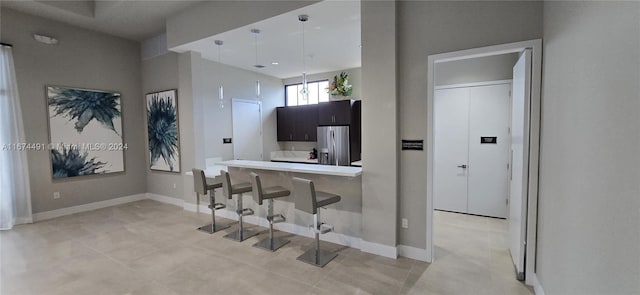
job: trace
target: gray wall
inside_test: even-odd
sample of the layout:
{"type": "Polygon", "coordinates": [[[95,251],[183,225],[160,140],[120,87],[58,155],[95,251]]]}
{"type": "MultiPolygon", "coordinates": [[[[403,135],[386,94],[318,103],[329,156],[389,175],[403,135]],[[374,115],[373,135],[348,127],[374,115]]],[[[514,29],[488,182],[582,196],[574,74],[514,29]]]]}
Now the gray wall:
{"type": "MultiPolygon", "coordinates": [[[[398,118],[396,78],[396,24],[399,20],[396,15],[397,5],[395,1],[363,1],[361,6],[362,50],[362,94],[366,101],[362,106],[362,160],[364,164],[362,173],[362,237],[364,241],[395,247],[397,242],[396,235],[398,180],[397,138],[398,132],[398,118]]],[[[363,243],[363,249],[366,250],[366,244],[363,243]]]]}
{"type": "Polygon", "coordinates": [[[52,181],[49,152],[43,151],[33,151],[28,153],[33,213],[41,212],[146,192],[146,178],[143,100],[141,88],[140,57],[140,48],[138,43],[40,18],[3,8],[1,12],[1,30],[2,42],[13,44],[14,60],[23,113],[26,141],[33,143],[48,143],[47,111],[45,95],[45,85],[56,85],[116,91],[121,93],[124,143],[128,143],[128,149],[125,153],[125,172],[107,175],[78,177],[72,179],[52,181]],[[54,36],[61,42],[53,46],[44,45],[33,40],[32,34],[37,33],[54,36]],[[54,200],[51,195],[56,191],[61,192],[61,199],[54,200]]]}
{"type": "MultiPolygon", "coordinates": [[[[398,5],[398,31],[397,29],[399,110],[400,136],[405,139],[426,139],[427,60],[429,55],[485,46],[542,38],[542,2],[506,1],[502,2],[422,1],[400,1],[398,5]]],[[[426,151],[401,151],[399,218],[408,218],[410,227],[406,229],[399,228],[399,244],[425,249],[426,245],[426,177],[426,167],[427,155],[426,151]]],[[[377,144],[391,139],[381,138],[368,144],[377,144]]],[[[366,84],[368,79],[363,73],[363,79],[366,84]]],[[[363,190],[363,201],[367,198],[363,190]]],[[[390,152],[385,157],[393,157],[390,152]]],[[[366,65],[363,58],[363,71],[366,65]]]]}
{"type": "Polygon", "coordinates": [[[552,1],[544,3],[544,54],[538,233],[537,274],[546,294],[640,294],[640,156],[640,96],[640,3],[557,2],[552,1]]]}
{"type": "Polygon", "coordinates": [[[276,140],[276,115],[275,108],[281,105],[284,94],[284,88],[281,80],[276,78],[229,66],[204,59],[198,57],[196,61],[197,65],[193,78],[197,82],[198,90],[202,95],[203,106],[201,111],[204,115],[204,144],[203,148],[205,158],[212,157],[221,157],[225,160],[233,160],[233,144],[222,144],[222,137],[233,137],[232,122],[232,98],[256,100],[255,89],[255,82],[258,78],[261,82],[261,88],[263,131],[263,160],[270,160],[270,151],[279,150],[276,140]],[[218,88],[221,83],[224,87],[225,105],[223,109],[219,109],[218,96],[218,88]]]}
{"type": "MultiPolygon", "coordinates": [[[[179,126],[180,128],[184,120],[190,120],[190,118],[181,116],[179,111],[183,108],[190,108],[191,106],[184,103],[181,92],[178,88],[179,84],[178,69],[178,55],[175,53],[169,53],[148,59],[142,61],[142,90],[143,94],[170,89],[178,89],[177,93],[179,116],[179,126]]],[[[146,154],[146,166],[147,192],[178,198],[182,198],[183,186],[183,177],[178,173],[155,171],[149,170],[149,158],[146,154]]],[[[184,162],[181,162],[181,172],[189,171],[193,167],[186,166],[184,162]]],[[[148,141],[145,141],[145,152],[148,151],[148,141]]],[[[146,123],[143,127],[146,135],[146,123]]],[[[181,144],[184,141],[181,135],[181,144]]],[[[183,156],[181,151],[181,158],[183,156]]]]}
{"type": "MultiPolygon", "coordinates": [[[[349,78],[349,82],[353,87],[352,98],[357,100],[361,99],[362,87],[362,73],[361,68],[354,68],[352,69],[347,69],[329,72],[313,74],[308,76],[308,81],[326,80],[333,81],[334,76],[338,75],[343,71],[348,74],[349,78]]],[[[293,84],[302,83],[302,76],[296,76],[295,77],[287,78],[282,80],[284,85],[288,85],[293,84]]],[[[284,102],[284,95],[283,97],[283,104],[284,102]]]]}
{"type": "Polygon", "coordinates": [[[518,57],[517,53],[506,54],[447,62],[435,64],[435,86],[489,81],[506,80],[511,80],[513,75],[513,69],[518,57]]]}

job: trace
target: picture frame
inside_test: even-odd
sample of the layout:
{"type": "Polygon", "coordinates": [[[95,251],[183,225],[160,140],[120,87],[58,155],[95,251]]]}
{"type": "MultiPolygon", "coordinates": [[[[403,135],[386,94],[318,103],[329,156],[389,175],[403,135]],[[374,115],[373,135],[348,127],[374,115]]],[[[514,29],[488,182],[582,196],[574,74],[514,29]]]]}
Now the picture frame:
{"type": "Polygon", "coordinates": [[[147,131],[149,165],[149,169],[153,171],[158,171],[180,173],[181,169],[180,147],[179,120],[177,93],[176,89],[166,90],[148,93],[145,96],[147,131]]]}
{"type": "Polygon", "coordinates": [[[123,141],[123,133],[121,95],[119,92],[60,86],[54,86],[46,85],[45,92],[48,120],[49,149],[52,179],[57,180],[84,176],[125,172],[124,152],[129,147],[123,141]]]}

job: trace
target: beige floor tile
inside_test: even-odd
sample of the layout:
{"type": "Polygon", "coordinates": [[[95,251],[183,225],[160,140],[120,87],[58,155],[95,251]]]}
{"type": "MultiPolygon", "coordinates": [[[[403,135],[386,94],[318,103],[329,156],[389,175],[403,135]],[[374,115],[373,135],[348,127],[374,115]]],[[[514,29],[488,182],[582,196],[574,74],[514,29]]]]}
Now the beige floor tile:
{"type": "Polygon", "coordinates": [[[237,222],[220,218],[218,222],[231,223],[231,228],[212,235],[195,230],[210,221],[210,215],[185,211],[179,207],[146,200],[126,204],[72,215],[34,224],[17,226],[14,230],[0,232],[0,294],[9,294],[226,294],[496,294],[532,294],[531,289],[515,280],[506,237],[508,228],[504,220],[436,211],[435,242],[436,261],[430,264],[404,258],[390,259],[362,252],[358,250],[322,241],[322,249],[337,252],[338,256],[323,269],[295,260],[298,256],[314,246],[313,239],[276,231],[276,236],[289,238],[291,242],[274,253],[251,246],[267,236],[267,229],[247,224],[246,228],[259,231],[260,235],[240,243],[222,237],[237,229],[237,222]]]}

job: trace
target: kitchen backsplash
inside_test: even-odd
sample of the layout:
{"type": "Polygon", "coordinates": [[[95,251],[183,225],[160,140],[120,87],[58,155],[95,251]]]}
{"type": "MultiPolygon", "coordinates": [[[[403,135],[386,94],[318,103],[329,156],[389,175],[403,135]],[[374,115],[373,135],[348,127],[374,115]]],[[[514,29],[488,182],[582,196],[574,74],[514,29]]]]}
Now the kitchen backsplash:
{"type": "Polygon", "coordinates": [[[279,146],[280,146],[280,150],[287,151],[304,151],[308,153],[309,152],[314,148],[316,148],[317,144],[316,142],[278,142],[279,146]]]}

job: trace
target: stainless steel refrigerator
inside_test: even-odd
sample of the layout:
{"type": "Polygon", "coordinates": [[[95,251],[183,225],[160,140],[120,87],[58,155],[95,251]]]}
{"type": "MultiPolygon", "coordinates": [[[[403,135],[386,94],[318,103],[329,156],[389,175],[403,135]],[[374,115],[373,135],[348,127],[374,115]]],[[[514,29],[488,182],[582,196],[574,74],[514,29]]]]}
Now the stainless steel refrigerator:
{"type": "Polygon", "coordinates": [[[351,166],[350,147],[350,143],[349,126],[322,126],[317,128],[318,164],[328,165],[345,166],[351,166]]]}

